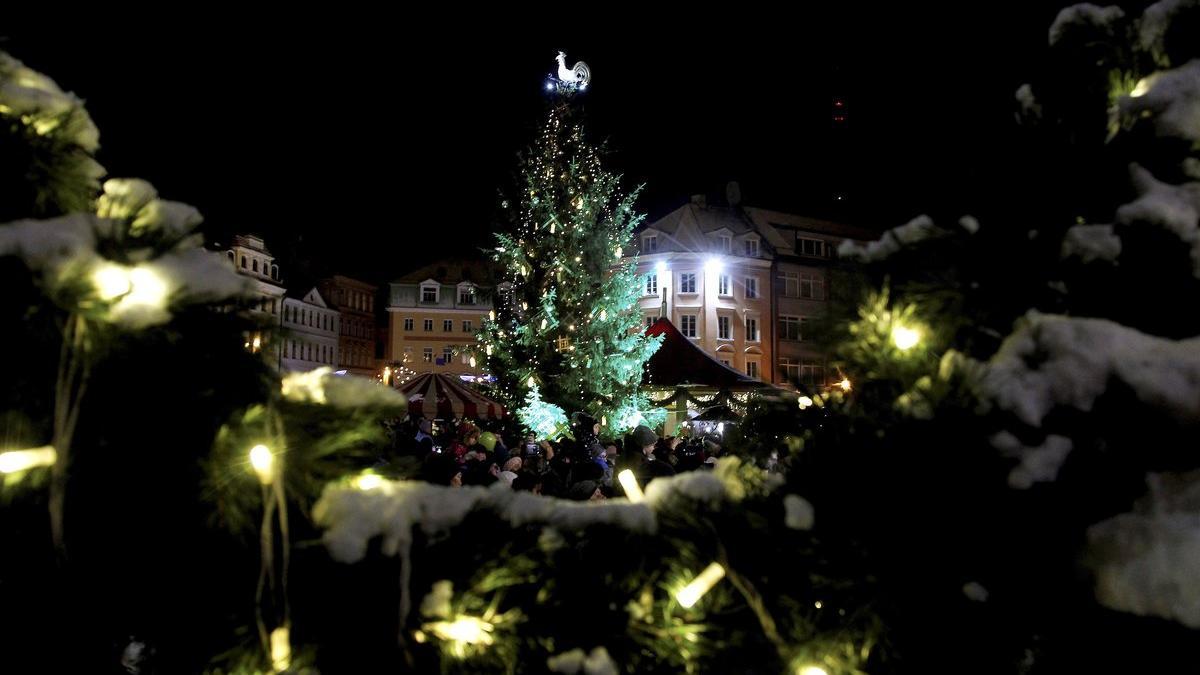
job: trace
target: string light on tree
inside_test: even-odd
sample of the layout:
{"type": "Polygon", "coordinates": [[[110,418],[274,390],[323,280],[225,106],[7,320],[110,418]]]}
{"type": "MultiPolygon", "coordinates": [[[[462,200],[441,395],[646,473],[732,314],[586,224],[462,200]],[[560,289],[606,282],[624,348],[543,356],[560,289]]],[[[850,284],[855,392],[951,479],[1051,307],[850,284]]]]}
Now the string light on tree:
{"type": "Polygon", "coordinates": [[[249,452],[249,459],[251,466],[261,482],[265,484],[271,483],[274,477],[275,465],[275,460],[274,456],[268,447],[262,444],[259,444],[252,447],[249,452]]]}
{"type": "Polygon", "coordinates": [[[726,572],[724,567],[716,561],[708,565],[698,576],[677,592],[675,596],[678,603],[685,608],[690,608],[719,581],[724,578],[726,572]]]}
{"type": "Polygon", "coordinates": [[[907,351],[916,345],[919,341],[921,336],[918,329],[900,324],[896,324],[891,331],[891,338],[896,347],[902,351],[907,351]]]}

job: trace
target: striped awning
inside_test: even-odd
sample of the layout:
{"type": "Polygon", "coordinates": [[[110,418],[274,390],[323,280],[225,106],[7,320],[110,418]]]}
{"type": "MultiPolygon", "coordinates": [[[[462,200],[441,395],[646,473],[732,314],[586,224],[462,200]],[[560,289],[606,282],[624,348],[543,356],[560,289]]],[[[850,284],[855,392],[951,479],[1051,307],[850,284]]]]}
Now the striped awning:
{"type": "Polygon", "coordinates": [[[499,404],[466,387],[456,377],[430,373],[417,376],[399,387],[399,391],[406,396],[410,415],[422,416],[429,419],[448,419],[456,417],[470,419],[500,419],[505,413],[504,408],[499,404]]]}

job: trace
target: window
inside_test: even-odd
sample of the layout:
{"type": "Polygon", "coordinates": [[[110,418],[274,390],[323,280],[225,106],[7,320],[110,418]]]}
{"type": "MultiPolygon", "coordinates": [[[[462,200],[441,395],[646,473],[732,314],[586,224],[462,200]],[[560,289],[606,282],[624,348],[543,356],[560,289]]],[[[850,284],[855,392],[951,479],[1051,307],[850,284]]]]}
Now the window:
{"type": "Polygon", "coordinates": [[[818,300],[824,299],[823,278],[818,274],[799,274],[799,296],[802,298],[808,298],[818,300]]]}
{"type": "Polygon", "coordinates": [[[426,303],[436,303],[438,300],[438,286],[434,285],[423,285],[421,288],[421,302],[426,303]]]}
{"type": "Polygon", "coordinates": [[[277,300],[273,299],[271,301],[271,313],[276,315],[277,311],[277,300]]]}
{"type": "Polygon", "coordinates": [[[433,359],[433,351],[432,347],[425,347],[423,350],[423,361],[427,363],[432,363],[433,359]]]}
{"type": "Polygon", "coordinates": [[[271,275],[273,279],[278,280],[279,278],[278,265],[272,265],[271,270],[272,270],[271,275]]]}
{"type": "Polygon", "coordinates": [[[425,319],[423,322],[423,328],[425,332],[433,332],[433,319],[425,319]]]}
{"type": "Polygon", "coordinates": [[[758,299],[757,278],[753,277],[745,277],[745,299],[758,299]]]}
{"type": "Polygon", "coordinates": [[[800,365],[800,381],[805,385],[811,388],[816,388],[824,385],[824,366],[809,363],[800,365]]]}
{"type": "Polygon", "coordinates": [[[680,293],[696,293],[696,273],[682,273],[680,276],[680,293]]]}
{"type": "Polygon", "coordinates": [[[696,324],[697,315],[681,315],[681,332],[685,337],[692,338],[697,337],[696,324]]]}
{"type": "Polygon", "coordinates": [[[258,266],[258,260],[253,258],[252,263],[252,271],[257,272],[258,272],[259,267],[258,266]]]}
{"type": "Polygon", "coordinates": [[[725,358],[721,358],[718,361],[727,367],[733,368],[730,360],[725,358]]]}
{"type": "Polygon", "coordinates": [[[815,239],[801,238],[797,237],[797,250],[800,255],[819,257],[826,257],[826,247],[824,241],[815,239]]]}
{"type": "Polygon", "coordinates": [[[306,344],[306,360],[312,361],[312,344],[306,344]]]}
{"type": "Polygon", "coordinates": [[[746,317],[745,320],[746,340],[749,341],[755,342],[759,340],[759,336],[757,328],[757,318],[753,317],[746,317]]]}
{"type": "Polygon", "coordinates": [[[731,253],[731,236],[727,235],[720,235],[719,240],[719,248],[721,252],[727,253],[731,253]]]}
{"type": "Polygon", "coordinates": [[[779,275],[780,286],[783,290],[783,297],[796,298],[800,297],[799,284],[799,273],[792,271],[782,271],[779,275]]]}
{"type": "Polygon", "coordinates": [[[462,320],[462,331],[465,333],[473,333],[473,322],[470,320],[462,320]]]}
{"type": "Polygon", "coordinates": [[[658,317],[652,315],[648,315],[644,317],[645,328],[648,329],[655,323],[658,317]]]}
{"type": "Polygon", "coordinates": [[[650,296],[658,294],[658,280],[656,272],[652,272],[647,275],[645,285],[645,291],[644,295],[650,296]]]}
{"type": "Polygon", "coordinates": [[[289,341],[290,349],[290,357],[294,359],[296,356],[296,344],[294,340],[289,341]]]}
{"type": "Polygon", "coordinates": [[[718,278],[718,296],[731,296],[731,279],[729,274],[720,274],[718,278]]]}
{"type": "Polygon", "coordinates": [[[453,320],[449,319],[445,319],[443,322],[443,332],[448,333],[452,332],[453,328],[453,320]]]}
{"type": "Polygon", "coordinates": [[[779,318],[779,339],[786,340],[799,341],[803,339],[802,334],[802,317],[781,315],[779,318]]]}
{"type": "Polygon", "coordinates": [[[749,377],[757,379],[759,378],[759,364],[757,360],[747,360],[746,367],[746,373],[749,377]]]}
{"type": "Polygon", "coordinates": [[[779,363],[781,374],[784,380],[789,383],[795,383],[800,381],[800,363],[793,359],[786,357],[782,357],[779,363]]]}
{"type": "Polygon", "coordinates": [[[459,304],[464,305],[475,305],[475,290],[473,286],[459,287],[459,304]]]}
{"type": "Polygon", "coordinates": [[[443,365],[448,365],[451,363],[453,356],[453,351],[451,347],[444,347],[443,352],[443,365]]]}
{"type": "Polygon", "coordinates": [[[732,339],[730,317],[726,316],[718,316],[718,339],[727,340],[732,339]]]}
{"type": "Polygon", "coordinates": [[[410,331],[414,330],[414,318],[405,318],[403,325],[403,330],[410,331]]]}
{"type": "Polygon", "coordinates": [[[245,269],[247,268],[247,260],[245,256],[241,256],[241,261],[240,263],[242,268],[245,269]]]}
{"type": "Polygon", "coordinates": [[[745,239],[745,255],[752,257],[757,257],[759,254],[759,241],[756,239],[745,239]]]}
{"type": "Polygon", "coordinates": [[[657,236],[652,234],[643,236],[642,241],[643,245],[642,248],[642,253],[655,253],[657,250],[657,236]]]}

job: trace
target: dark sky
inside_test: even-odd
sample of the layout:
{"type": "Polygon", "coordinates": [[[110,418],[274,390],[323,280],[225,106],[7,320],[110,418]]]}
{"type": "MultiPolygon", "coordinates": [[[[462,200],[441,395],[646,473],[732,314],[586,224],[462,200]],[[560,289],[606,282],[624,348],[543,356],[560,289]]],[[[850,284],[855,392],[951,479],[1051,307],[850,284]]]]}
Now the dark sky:
{"type": "Polygon", "coordinates": [[[147,29],[141,20],[112,20],[104,27],[7,28],[1,47],[83,97],[101,132],[101,161],[113,175],[146,177],[167,197],[199,206],[212,239],[240,231],[260,232],[289,268],[347,273],[383,282],[426,260],[486,245],[499,189],[511,183],[517,152],[530,141],[545,102],[542,84],[558,48],[589,63],[595,76],[585,104],[592,139],[609,141],[611,166],[625,174],[627,184],[647,183],[640,209],[656,217],[699,192],[723,196],[726,181],[739,180],[745,203],[890,227],[922,212],[978,212],[1003,192],[1004,176],[1022,161],[1013,148],[1013,91],[1039,65],[1056,2],[991,15],[977,9],[859,9],[743,15],[727,8],[677,10],[679,16],[653,20],[623,11],[604,16],[537,16],[528,21],[476,15],[465,6],[429,17],[293,12],[285,17],[183,16],[147,29]],[[844,134],[831,129],[831,102],[835,95],[847,101],[849,122],[844,134]],[[830,194],[846,191],[845,206],[835,207],[830,194]],[[463,14],[472,14],[474,27],[459,26],[463,14]]]}

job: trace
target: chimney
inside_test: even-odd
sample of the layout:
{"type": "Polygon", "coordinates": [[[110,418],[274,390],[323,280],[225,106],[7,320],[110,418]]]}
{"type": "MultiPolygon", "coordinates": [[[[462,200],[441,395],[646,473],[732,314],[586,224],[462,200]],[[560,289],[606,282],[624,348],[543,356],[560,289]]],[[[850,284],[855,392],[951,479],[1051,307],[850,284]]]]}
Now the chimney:
{"type": "Polygon", "coordinates": [[[741,202],[741,192],[739,183],[736,181],[731,181],[727,183],[726,190],[726,194],[727,202],[730,207],[737,207],[741,202]]]}
{"type": "Polygon", "coordinates": [[[706,207],[706,198],[704,194],[696,194],[691,196],[691,203],[702,207],[706,207]]]}

